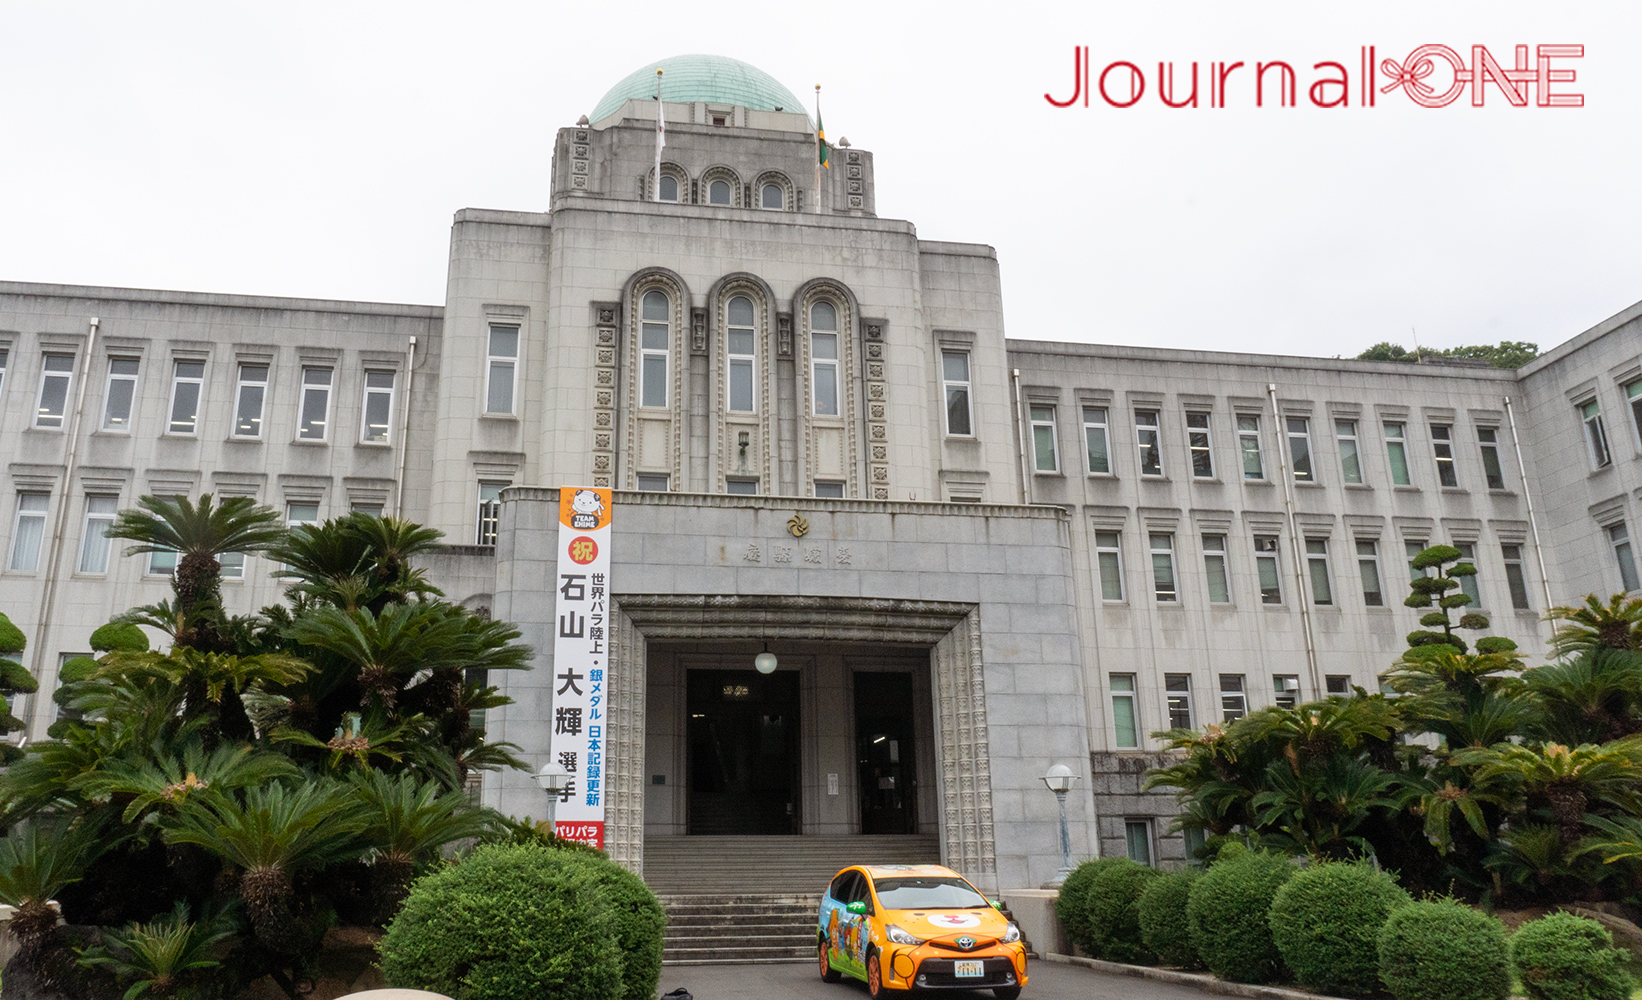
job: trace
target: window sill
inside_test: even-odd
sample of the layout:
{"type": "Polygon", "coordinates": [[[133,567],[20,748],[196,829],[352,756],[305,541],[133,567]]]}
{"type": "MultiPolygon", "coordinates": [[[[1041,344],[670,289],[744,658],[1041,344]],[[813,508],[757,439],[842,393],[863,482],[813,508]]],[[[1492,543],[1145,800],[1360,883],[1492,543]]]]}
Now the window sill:
{"type": "Polygon", "coordinates": [[[1294,484],[1296,488],[1307,489],[1322,489],[1326,486],[1319,482],[1308,480],[1296,480],[1294,484]]]}
{"type": "Polygon", "coordinates": [[[1150,475],[1142,474],[1139,478],[1140,482],[1162,483],[1166,483],[1170,481],[1170,477],[1166,475],[1150,475]]]}
{"type": "Polygon", "coordinates": [[[198,441],[200,436],[196,433],[184,433],[167,431],[161,433],[160,438],[181,441],[198,441]]]}
{"type": "Polygon", "coordinates": [[[1107,472],[1091,472],[1087,474],[1087,479],[1116,482],[1120,479],[1116,474],[1107,472]]]}
{"type": "Polygon", "coordinates": [[[1125,600],[1108,600],[1102,599],[1101,605],[1106,608],[1128,608],[1129,602],[1125,600]]]}
{"type": "Polygon", "coordinates": [[[60,427],[48,427],[37,425],[31,425],[25,429],[25,433],[36,433],[61,434],[65,433],[64,428],[60,427]]]}
{"type": "Polygon", "coordinates": [[[1515,498],[1518,494],[1515,491],[1502,488],[1491,488],[1487,491],[1490,496],[1509,497],[1515,498]]]}
{"type": "Polygon", "coordinates": [[[229,444],[236,444],[259,445],[265,443],[264,439],[260,437],[231,435],[223,441],[229,444]]]}
{"type": "Polygon", "coordinates": [[[390,442],[356,442],[354,447],[362,449],[372,450],[387,451],[392,450],[393,446],[390,442]]]}
{"type": "Polygon", "coordinates": [[[973,443],[978,441],[977,435],[960,435],[948,434],[944,436],[947,442],[960,443],[973,443]]]}
{"type": "Polygon", "coordinates": [[[1614,467],[1612,461],[1607,465],[1593,469],[1586,475],[1589,480],[1611,472],[1614,467]]]}
{"type": "Polygon", "coordinates": [[[91,436],[96,437],[103,437],[131,439],[133,433],[129,430],[111,430],[104,428],[98,428],[92,432],[91,436]]]}
{"type": "Polygon", "coordinates": [[[1194,476],[1191,481],[1195,484],[1211,484],[1218,485],[1222,484],[1222,480],[1218,477],[1200,477],[1194,476]]]}
{"type": "Polygon", "coordinates": [[[1395,609],[1382,605],[1365,605],[1364,610],[1369,613],[1374,614],[1385,614],[1392,613],[1395,609]]]}
{"type": "Polygon", "coordinates": [[[303,439],[298,438],[290,442],[293,445],[303,447],[329,447],[329,442],[325,440],[303,439]]]}
{"type": "Polygon", "coordinates": [[[510,423],[518,423],[520,419],[517,414],[507,413],[483,413],[479,415],[479,419],[483,421],[492,421],[510,423]]]}
{"type": "Polygon", "coordinates": [[[1393,492],[1417,493],[1422,492],[1420,487],[1409,485],[1392,485],[1393,492]]]}
{"type": "Polygon", "coordinates": [[[1034,470],[1034,476],[1039,477],[1065,479],[1064,473],[1053,470],[1034,470]]]}
{"type": "Polygon", "coordinates": [[[1242,483],[1247,486],[1271,487],[1275,485],[1274,481],[1265,478],[1255,479],[1251,479],[1245,478],[1242,483]]]}
{"type": "Polygon", "coordinates": [[[1471,492],[1469,489],[1458,487],[1441,487],[1439,493],[1447,495],[1467,495],[1471,492]]]}
{"type": "Polygon", "coordinates": [[[1348,490],[1371,491],[1375,488],[1370,485],[1359,483],[1344,483],[1344,488],[1348,490]]]}

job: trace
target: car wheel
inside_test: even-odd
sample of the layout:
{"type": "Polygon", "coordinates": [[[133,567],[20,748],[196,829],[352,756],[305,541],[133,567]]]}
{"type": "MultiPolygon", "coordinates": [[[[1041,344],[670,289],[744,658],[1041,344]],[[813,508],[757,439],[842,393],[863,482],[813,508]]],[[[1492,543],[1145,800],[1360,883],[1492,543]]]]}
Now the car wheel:
{"type": "Polygon", "coordinates": [[[879,951],[874,950],[868,954],[867,963],[867,987],[869,996],[874,1000],[883,1000],[890,995],[890,989],[884,985],[879,951]]]}
{"type": "Polygon", "coordinates": [[[993,988],[992,992],[996,1000],[1017,1000],[1022,991],[1022,987],[1018,986],[997,987],[993,988]]]}
{"type": "Polygon", "coordinates": [[[829,949],[828,944],[825,938],[820,938],[818,944],[818,965],[822,981],[828,983],[837,983],[841,978],[841,973],[831,967],[828,955],[829,949]]]}

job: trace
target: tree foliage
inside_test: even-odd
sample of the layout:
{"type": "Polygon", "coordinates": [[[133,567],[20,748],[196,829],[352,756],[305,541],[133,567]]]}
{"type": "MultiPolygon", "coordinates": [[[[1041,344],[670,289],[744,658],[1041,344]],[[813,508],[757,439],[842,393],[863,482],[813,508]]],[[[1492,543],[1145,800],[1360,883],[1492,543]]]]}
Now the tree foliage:
{"type": "Polygon", "coordinates": [[[1453,358],[1484,361],[1497,368],[1517,369],[1538,357],[1539,351],[1537,344],[1529,342],[1503,341],[1496,345],[1473,345],[1439,349],[1422,348],[1412,351],[1388,341],[1382,341],[1366,349],[1355,358],[1360,360],[1414,363],[1423,358],[1453,358]]]}

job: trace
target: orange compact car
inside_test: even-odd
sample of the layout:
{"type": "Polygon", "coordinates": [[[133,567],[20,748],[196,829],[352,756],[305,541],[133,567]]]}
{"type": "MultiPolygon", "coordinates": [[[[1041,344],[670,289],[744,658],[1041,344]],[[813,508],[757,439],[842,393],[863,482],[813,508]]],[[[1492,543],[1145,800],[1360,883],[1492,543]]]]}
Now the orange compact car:
{"type": "Polygon", "coordinates": [[[867,865],[844,869],[832,880],[819,908],[818,962],[822,980],[836,983],[844,974],[865,981],[874,1000],[902,990],[991,989],[998,1000],[1014,1000],[1027,982],[1026,950],[1019,928],[959,874],[942,866],[867,865]]]}

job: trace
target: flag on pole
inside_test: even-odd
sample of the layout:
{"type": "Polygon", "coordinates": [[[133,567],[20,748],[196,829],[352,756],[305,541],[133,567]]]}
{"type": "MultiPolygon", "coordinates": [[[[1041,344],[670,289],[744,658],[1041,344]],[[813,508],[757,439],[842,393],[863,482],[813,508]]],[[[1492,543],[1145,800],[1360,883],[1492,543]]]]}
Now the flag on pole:
{"type": "Polygon", "coordinates": [[[820,107],[820,93],[821,87],[818,83],[815,87],[816,95],[816,120],[817,126],[815,137],[817,156],[815,169],[814,188],[815,213],[820,214],[822,210],[821,201],[821,171],[824,167],[831,169],[827,162],[828,158],[828,148],[824,136],[820,107]]]}
{"type": "Polygon", "coordinates": [[[657,81],[656,95],[657,105],[656,142],[654,171],[655,175],[654,185],[655,201],[661,202],[661,176],[662,150],[665,145],[665,127],[661,89],[663,70],[659,67],[656,71],[657,81]]]}

